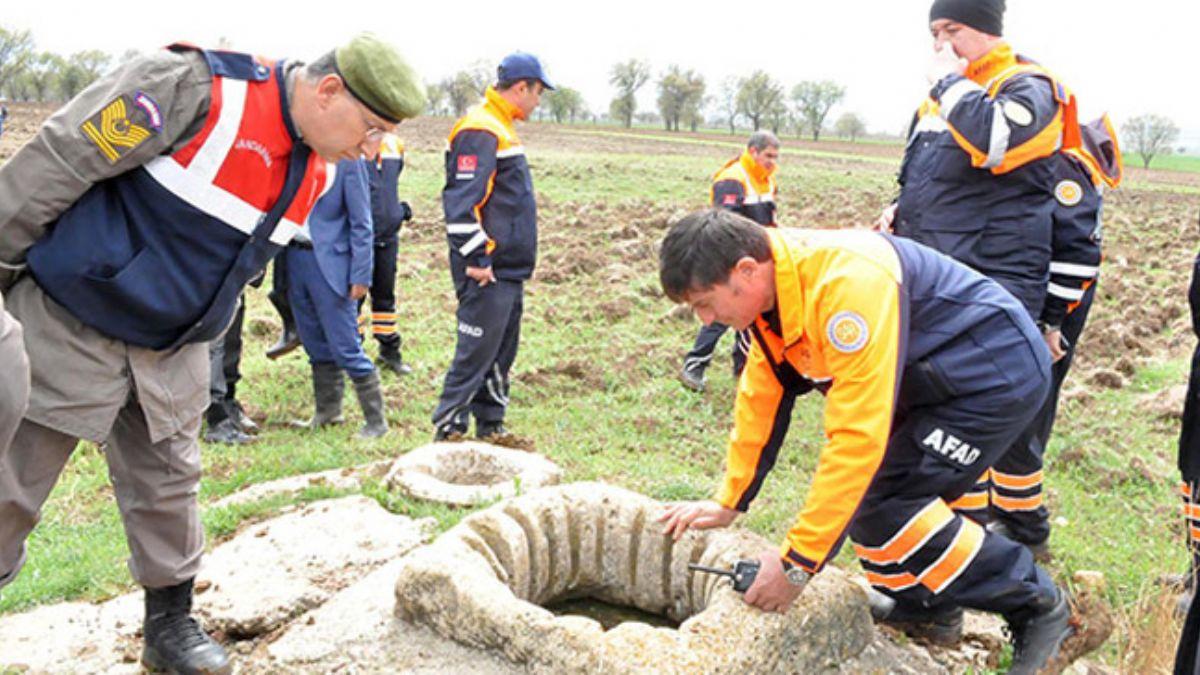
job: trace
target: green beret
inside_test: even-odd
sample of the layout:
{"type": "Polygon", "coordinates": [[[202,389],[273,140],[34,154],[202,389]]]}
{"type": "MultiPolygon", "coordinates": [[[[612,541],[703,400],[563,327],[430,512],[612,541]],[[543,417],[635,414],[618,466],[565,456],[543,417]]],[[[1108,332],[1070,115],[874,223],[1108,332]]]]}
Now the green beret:
{"type": "Polygon", "coordinates": [[[394,48],[371,33],[362,33],[335,51],[336,68],[351,94],[379,116],[393,123],[419,115],[426,106],[426,98],[423,85],[413,69],[408,65],[394,48]]]}

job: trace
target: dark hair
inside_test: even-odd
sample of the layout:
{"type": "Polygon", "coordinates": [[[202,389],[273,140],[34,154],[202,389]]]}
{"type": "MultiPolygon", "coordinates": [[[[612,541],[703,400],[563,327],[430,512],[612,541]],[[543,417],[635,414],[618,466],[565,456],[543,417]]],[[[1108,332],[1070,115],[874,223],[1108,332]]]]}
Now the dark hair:
{"type": "Polygon", "coordinates": [[[706,289],[727,281],[738,261],[744,257],[750,257],[761,263],[771,259],[771,251],[768,237],[763,227],[753,221],[727,210],[713,208],[692,213],[681,219],[671,227],[663,241],[659,251],[660,281],[667,296],[675,302],[683,302],[687,293],[692,290],[706,289]]]}
{"type": "Polygon", "coordinates": [[[498,91],[505,91],[513,87],[520,82],[525,82],[530,89],[533,89],[536,83],[541,82],[536,78],[523,78],[519,79],[498,81],[494,88],[498,91]]]}

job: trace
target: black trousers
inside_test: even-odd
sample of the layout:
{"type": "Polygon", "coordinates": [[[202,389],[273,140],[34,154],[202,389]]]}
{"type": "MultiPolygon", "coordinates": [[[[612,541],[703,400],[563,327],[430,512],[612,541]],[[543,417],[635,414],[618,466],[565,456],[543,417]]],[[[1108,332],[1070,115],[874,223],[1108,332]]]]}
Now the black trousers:
{"type": "MultiPolygon", "coordinates": [[[[720,323],[714,322],[700,328],[695,339],[693,347],[686,355],[684,361],[684,368],[688,370],[698,370],[702,372],[710,363],[718,343],[729,327],[720,323]]],[[[732,359],[733,374],[736,379],[744,368],[749,350],[751,336],[748,329],[737,332],[731,355],[732,359]]]]}
{"type": "Polygon", "coordinates": [[[245,300],[244,295],[239,302],[239,306],[228,329],[221,337],[211,342],[209,347],[210,365],[210,405],[206,413],[206,420],[210,426],[216,425],[231,415],[227,406],[236,399],[236,387],[241,378],[240,366],[243,344],[242,334],[245,311],[245,300]]]}
{"type": "Polygon", "coordinates": [[[478,423],[497,423],[503,421],[509,400],[509,373],[518,350],[523,303],[523,282],[502,280],[482,286],[461,272],[454,275],[459,304],[457,312],[457,340],[454,358],[444,380],[443,388],[432,418],[436,427],[449,426],[455,430],[466,431],[469,413],[478,423]]]}
{"type": "MultiPolygon", "coordinates": [[[[396,299],[395,294],[398,245],[398,237],[393,237],[388,241],[374,243],[374,257],[373,274],[370,292],[371,314],[370,318],[372,334],[382,347],[400,348],[401,338],[397,326],[396,299]]],[[[365,298],[359,300],[360,315],[365,298]]]]}
{"type": "Polygon", "coordinates": [[[1061,327],[1062,335],[1069,345],[1064,357],[1051,367],[1051,388],[1048,397],[1030,424],[1021,434],[1010,450],[994,466],[990,476],[990,514],[985,517],[1004,522],[1019,541],[1037,544],[1046,540],[1050,533],[1049,513],[1043,501],[1043,474],[1044,456],[1056,417],[1060,391],[1071,365],[1077,343],[1083,331],[1096,291],[1094,282],[1085,292],[1078,307],[1066,316],[1061,327]]]}

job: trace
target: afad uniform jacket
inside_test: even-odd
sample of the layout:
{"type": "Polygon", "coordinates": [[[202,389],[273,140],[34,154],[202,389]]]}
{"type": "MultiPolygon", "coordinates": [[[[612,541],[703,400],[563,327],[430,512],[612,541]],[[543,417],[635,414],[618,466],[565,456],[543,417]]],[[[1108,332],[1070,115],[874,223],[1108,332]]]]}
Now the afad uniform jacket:
{"type": "Polygon", "coordinates": [[[969,66],[965,76],[953,75],[940,79],[915,115],[899,177],[901,188],[894,228],[897,235],[910,237],[956,259],[993,278],[1023,302],[1032,317],[1039,317],[1047,291],[1052,240],[1052,217],[1056,206],[1055,187],[1059,180],[1058,152],[1081,145],[1074,95],[1041,66],[1017,56],[1008,44],[1003,43],[969,66]]]}
{"type": "Polygon", "coordinates": [[[482,102],[457,122],[449,135],[446,156],[446,181],[443,193],[443,203],[452,266],[492,267],[496,278],[522,282],[531,276],[536,263],[537,243],[537,218],[535,197],[529,168],[523,147],[515,131],[514,122],[522,113],[490,86],[482,102]]]}
{"type": "Polygon", "coordinates": [[[818,572],[838,550],[854,516],[884,458],[906,371],[936,378],[905,384],[904,391],[921,391],[935,385],[954,391],[958,381],[976,392],[998,384],[986,341],[973,330],[999,314],[1023,329],[1030,344],[1040,344],[1041,338],[1020,304],[994,282],[943,255],[903,239],[866,231],[817,231],[768,229],[775,268],[776,308],[770,317],[760,316],[750,328],[755,336],[739,386],[724,478],[715,499],[726,507],[746,512],[774,463],[787,431],[795,398],[815,387],[825,392],[824,430],[826,439],[806,502],[789,534],[780,556],[812,572],[818,572]]]}
{"type": "Polygon", "coordinates": [[[768,172],[758,165],[746,150],[739,157],[726,163],[714,176],[710,192],[710,202],[714,207],[727,209],[765,226],[775,226],[776,198],[776,184],[773,171],[768,172]]]}

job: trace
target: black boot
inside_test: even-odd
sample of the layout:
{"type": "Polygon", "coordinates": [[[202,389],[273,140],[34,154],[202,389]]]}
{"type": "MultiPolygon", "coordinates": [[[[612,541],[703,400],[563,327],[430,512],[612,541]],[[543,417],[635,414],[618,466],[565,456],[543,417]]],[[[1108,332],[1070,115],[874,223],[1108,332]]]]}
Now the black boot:
{"type": "Polygon", "coordinates": [[[1043,563],[1049,562],[1052,557],[1049,547],[1049,540],[1048,538],[1039,542],[1032,542],[1021,539],[1004,521],[997,519],[992,519],[986,526],[988,531],[994,534],[1003,536],[1024,546],[1030,550],[1036,562],[1043,563]]]}
{"type": "Polygon", "coordinates": [[[313,385],[315,414],[310,420],[292,423],[295,426],[314,429],[331,424],[340,424],[344,422],[344,418],[342,414],[342,402],[344,394],[344,379],[341,369],[334,363],[313,363],[312,368],[312,379],[313,385]]]}
{"type": "Polygon", "coordinates": [[[266,349],[266,355],[271,361],[289,353],[300,346],[300,340],[293,315],[290,306],[283,295],[273,292],[268,294],[269,299],[279,313],[283,323],[283,333],[273,346],[266,349]]]}
{"type": "Polygon", "coordinates": [[[384,405],[378,371],[373,371],[365,376],[353,379],[354,388],[363,412],[365,424],[360,430],[358,434],[360,438],[377,438],[387,434],[388,428],[383,412],[384,405]]]}
{"type": "Polygon", "coordinates": [[[174,586],[145,590],[144,648],[141,663],[152,672],[166,671],[186,675],[228,674],[233,670],[224,648],[207,635],[191,615],[193,580],[188,580],[174,586]]]}
{"type": "Polygon", "coordinates": [[[232,419],[227,417],[216,424],[208,427],[204,436],[205,442],[212,443],[234,445],[244,445],[254,443],[256,438],[240,430],[232,419]]]}
{"type": "Polygon", "coordinates": [[[964,619],[963,608],[955,606],[928,608],[916,603],[899,601],[871,588],[868,592],[869,605],[873,619],[877,622],[889,625],[916,639],[922,639],[936,645],[949,647],[958,644],[962,638],[964,619]]]}
{"type": "Polygon", "coordinates": [[[225,401],[225,407],[229,417],[242,432],[253,436],[259,432],[260,428],[246,413],[240,401],[234,398],[230,398],[225,401]]]}
{"type": "Polygon", "coordinates": [[[1061,645],[1075,631],[1070,624],[1071,608],[1065,593],[1056,588],[1054,600],[1045,602],[1008,618],[1013,641],[1013,657],[1009,673],[1013,675],[1033,675],[1039,672],[1058,656],[1061,645]]]}
{"type": "Polygon", "coordinates": [[[379,352],[376,363],[398,375],[406,375],[412,373],[412,368],[403,361],[401,354],[399,341],[392,343],[380,343],[379,352]]]}
{"type": "Polygon", "coordinates": [[[700,392],[704,392],[706,388],[706,384],[705,371],[707,366],[707,362],[702,362],[689,365],[685,364],[681,369],[678,376],[681,383],[687,388],[693,391],[700,392]]]}

